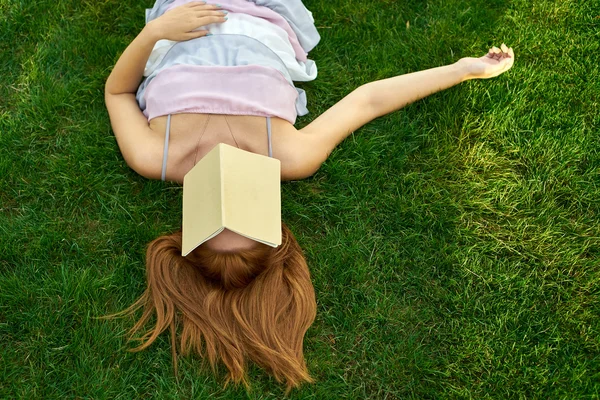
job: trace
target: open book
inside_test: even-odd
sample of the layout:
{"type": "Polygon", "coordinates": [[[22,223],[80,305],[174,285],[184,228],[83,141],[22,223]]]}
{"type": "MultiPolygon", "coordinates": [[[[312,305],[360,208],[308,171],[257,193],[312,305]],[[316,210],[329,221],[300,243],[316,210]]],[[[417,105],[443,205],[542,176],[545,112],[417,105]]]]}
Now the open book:
{"type": "Polygon", "coordinates": [[[203,243],[217,235],[226,228],[241,235],[273,247],[280,245],[282,238],[281,227],[280,160],[245,151],[222,143],[216,146],[193,167],[184,177],[183,192],[183,232],[182,255],[186,256],[203,243]]]}

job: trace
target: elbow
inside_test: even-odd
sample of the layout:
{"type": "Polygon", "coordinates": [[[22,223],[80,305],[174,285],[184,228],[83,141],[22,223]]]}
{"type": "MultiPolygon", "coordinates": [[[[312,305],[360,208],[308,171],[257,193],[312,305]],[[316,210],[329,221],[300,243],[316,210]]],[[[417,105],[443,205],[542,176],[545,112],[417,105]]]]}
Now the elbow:
{"type": "Polygon", "coordinates": [[[113,84],[110,78],[109,76],[109,78],[105,84],[104,88],[105,98],[106,99],[111,96],[115,96],[124,93],[121,91],[119,91],[115,84],[113,84]]]}
{"type": "Polygon", "coordinates": [[[306,179],[310,177],[316,173],[320,168],[322,164],[322,162],[318,162],[320,163],[315,163],[308,165],[307,165],[300,169],[298,169],[296,176],[293,177],[289,180],[297,180],[306,179]]]}
{"type": "Polygon", "coordinates": [[[314,151],[312,152],[298,152],[295,157],[289,157],[285,163],[282,162],[281,179],[284,180],[299,180],[308,178],[317,172],[327,157],[321,157],[314,151]]]}
{"type": "Polygon", "coordinates": [[[161,179],[161,171],[154,166],[149,164],[142,160],[137,159],[135,160],[126,160],[128,166],[138,174],[145,178],[150,179],[157,180],[161,179]]]}
{"type": "Polygon", "coordinates": [[[385,109],[389,106],[385,102],[383,96],[377,96],[376,89],[371,82],[363,85],[356,89],[357,97],[357,103],[360,104],[360,110],[366,114],[370,120],[372,120],[386,114],[385,109]]]}
{"type": "Polygon", "coordinates": [[[112,76],[112,74],[111,74],[106,81],[104,86],[104,90],[105,98],[109,97],[108,96],[117,94],[114,87],[112,76]]]}
{"type": "Polygon", "coordinates": [[[130,87],[128,85],[124,85],[118,82],[111,74],[108,78],[104,86],[105,97],[118,95],[125,94],[136,94],[138,86],[130,87]]]}
{"type": "Polygon", "coordinates": [[[130,152],[126,154],[122,152],[123,157],[127,165],[134,171],[138,174],[148,179],[161,179],[161,173],[160,166],[156,165],[155,160],[143,151],[140,152],[130,152]]]}
{"type": "Polygon", "coordinates": [[[315,174],[321,167],[322,163],[314,163],[310,164],[306,163],[301,165],[293,166],[286,168],[282,168],[281,175],[281,179],[285,181],[300,180],[308,178],[315,174]]]}

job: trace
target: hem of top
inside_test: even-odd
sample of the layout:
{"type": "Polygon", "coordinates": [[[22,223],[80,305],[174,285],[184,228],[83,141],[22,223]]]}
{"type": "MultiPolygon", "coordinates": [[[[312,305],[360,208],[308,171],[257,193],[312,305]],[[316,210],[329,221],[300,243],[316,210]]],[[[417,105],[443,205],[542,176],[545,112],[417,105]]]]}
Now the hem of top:
{"type": "Polygon", "coordinates": [[[185,114],[207,114],[224,115],[247,116],[254,116],[268,118],[280,118],[285,120],[293,124],[293,122],[283,117],[266,113],[258,112],[246,111],[218,110],[214,109],[198,108],[189,109],[158,115],[157,115],[150,119],[148,119],[148,123],[149,122],[156,118],[170,115],[185,114]]]}

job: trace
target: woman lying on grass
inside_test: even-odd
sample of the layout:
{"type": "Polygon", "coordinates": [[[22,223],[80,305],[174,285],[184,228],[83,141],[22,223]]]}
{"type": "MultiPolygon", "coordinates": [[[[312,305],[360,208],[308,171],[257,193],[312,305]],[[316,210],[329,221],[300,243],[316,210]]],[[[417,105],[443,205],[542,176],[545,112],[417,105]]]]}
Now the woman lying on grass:
{"type": "MultiPolygon", "coordinates": [[[[220,0],[221,6],[183,0],[158,0],[147,16],[147,25],[122,54],[107,81],[105,98],[113,129],[123,156],[130,167],[145,177],[181,182],[188,171],[217,144],[222,143],[281,160],[281,180],[295,180],[311,176],[344,138],[373,119],[395,111],[415,101],[469,79],[492,78],[510,69],[514,61],[514,52],[503,44],[500,49],[494,47],[482,58],[462,58],[454,64],[368,83],[356,89],[303,129],[297,130],[293,125],[297,115],[307,114],[305,94],[294,87],[293,81],[307,81],[316,78],[316,65],[305,56],[320,41],[312,16],[299,0],[220,0]]],[[[186,257],[182,257],[182,237],[180,232],[158,238],[149,245],[147,252],[148,287],[142,297],[125,312],[130,314],[143,307],[143,315],[131,331],[136,335],[155,314],[156,325],[141,337],[140,350],[147,348],[165,329],[170,328],[175,352],[175,336],[180,336],[179,349],[184,354],[193,351],[206,355],[213,368],[220,360],[229,369],[228,380],[246,383],[247,360],[252,360],[290,388],[311,381],[303,356],[303,337],[315,318],[316,302],[308,268],[299,246],[289,229],[282,224],[282,245],[272,248],[227,230],[203,244],[186,257]]]]}

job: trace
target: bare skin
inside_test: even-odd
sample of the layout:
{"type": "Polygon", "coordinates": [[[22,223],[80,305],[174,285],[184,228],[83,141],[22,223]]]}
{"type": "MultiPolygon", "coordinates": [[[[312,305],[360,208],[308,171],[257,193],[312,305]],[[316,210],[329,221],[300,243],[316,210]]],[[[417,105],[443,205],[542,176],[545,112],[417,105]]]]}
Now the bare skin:
{"type": "MultiPolygon", "coordinates": [[[[336,146],[353,132],[374,119],[400,109],[411,103],[469,79],[485,79],[497,76],[510,69],[514,62],[514,51],[503,44],[500,48],[494,47],[484,56],[477,58],[463,58],[453,64],[368,83],[357,88],[303,129],[297,130],[290,122],[276,117],[272,118],[272,138],[273,156],[281,161],[281,180],[303,179],[316,172],[336,146]]],[[[226,23],[225,15],[217,5],[194,2],[175,8],[147,25],[121,55],[106,83],[105,100],[117,142],[128,165],[141,175],[153,179],[160,179],[167,116],[158,117],[148,121],[139,108],[135,98],[135,93],[143,77],[143,69],[154,46],[159,39],[181,41],[199,38],[209,33],[201,27],[214,23],[226,23]]],[[[182,183],[184,175],[207,153],[218,143],[232,144],[253,153],[267,154],[266,118],[253,116],[190,114],[178,114],[171,117],[171,130],[166,179],[182,183]]]]}
{"type": "Polygon", "coordinates": [[[227,252],[234,252],[248,250],[258,247],[259,243],[253,240],[226,229],[224,229],[221,233],[201,244],[214,251],[227,252]]]}
{"type": "MultiPolygon", "coordinates": [[[[171,116],[171,125],[166,173],[166,179],[181,183],[186,173],[205,155],[217,144],[224,143],[252,152],[264,155],[268,155],[268,146],[266,122],[264,117],[249,116],[194,114],[177,114],[171,116]]],[[[148,171],[154,166],[151,178],[160,179],[167,116],[155,118],[149,122],[149,127],[155,136],[159,139],[153,152],[155,158],[147,161],[151,164],[147,166],[148,171]]],[[[286,158],[281,155],[281,148],[286,146],[286,139],[293,141],[289,136],[299,133],[288,121],[272,116],[272,136],[273,156],[281,160],[286,158]]],[[[287,176],[286,164],[282,162],[282,175],[287,176]]]]}

